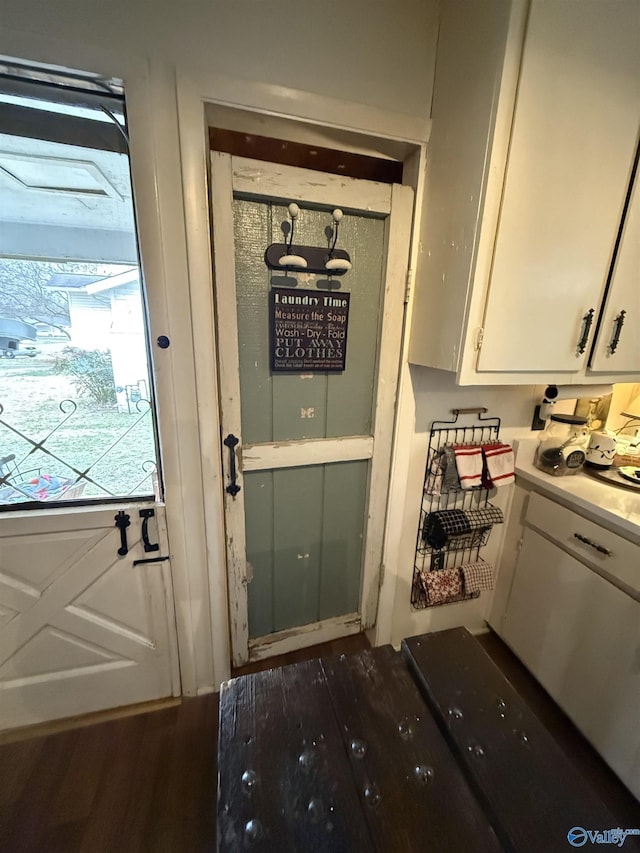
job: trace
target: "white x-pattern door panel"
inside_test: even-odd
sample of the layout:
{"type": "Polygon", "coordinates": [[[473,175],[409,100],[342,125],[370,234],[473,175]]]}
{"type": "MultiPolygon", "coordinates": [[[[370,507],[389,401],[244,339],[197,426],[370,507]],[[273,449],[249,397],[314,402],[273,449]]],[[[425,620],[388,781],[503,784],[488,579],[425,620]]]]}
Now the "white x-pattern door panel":
{"type": "Polygon", "coordinates": [[[114,524],[117,508],[76,511],[62,510],[43,516],[15,516],[0,537],[0,728],[9,728],[163,697],[179,692],[171,582],[167,561],[132,566],[134,560],[168,554],[163,508],[157,506],[149,535],[161,546],[157,552],[144,553],[138,507],[126,507],[131,523],[127,531],[129,552],[119,557],[120,533],[114,524]]]}

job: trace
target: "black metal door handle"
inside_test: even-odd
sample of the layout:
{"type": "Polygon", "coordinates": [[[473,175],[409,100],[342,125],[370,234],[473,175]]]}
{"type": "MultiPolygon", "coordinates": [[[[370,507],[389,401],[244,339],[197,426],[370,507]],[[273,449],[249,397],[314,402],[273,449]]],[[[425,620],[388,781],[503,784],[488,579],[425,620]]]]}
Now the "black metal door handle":
{"type": "Polygon", "coordinates": [[[141,534],[143,542],[144,551],[148,553],[158,551],[160,547],[159,543],[151,543],[149,539],[148,530],[148,523],[150,518],[154,517],[155,513],[155,509],[151,508],[149,509],[142,509],[139,511],[139,515],[143,520],[141,530],[141,534]]]}
{"type": "Polygon", "coordinates": [[[619,341],[622,327],[624,324],[624,319],[626,315],[626,310],[621,310],[614,321],[614,332],[609,345],[609,350],[610,354],[614,354],[617,348],[619,341]]]}
{"type": "Polygon", "coordinates": [[[595,309],[591,308],[583,317],[583,326],[581,336],[577,346],[577,354],[583,354],[586,348],[595,313],[595,309]]]}
{"type": "Polygon", "coordinates": [[[239,439],[232,434],[228,434],[226,438],[223,440],[223,444],[229,448],[229,454],[230,458],[229,463],[229,473],[230,483],[226,487],[226,492],[230,494],[233,498],[240,492],[241,488],[237,483],[237,474],[235,454],[235,448],[239,443],[239,439]]]}
{"type": "Polygon", "coordinates": [[[120,556],[127,556],[128,549],[126,529],[130,524],[130,516],[121,510],[117,514],[115,517],[115,526],[120,530],[121,546],[116,553],[120,556]]]}

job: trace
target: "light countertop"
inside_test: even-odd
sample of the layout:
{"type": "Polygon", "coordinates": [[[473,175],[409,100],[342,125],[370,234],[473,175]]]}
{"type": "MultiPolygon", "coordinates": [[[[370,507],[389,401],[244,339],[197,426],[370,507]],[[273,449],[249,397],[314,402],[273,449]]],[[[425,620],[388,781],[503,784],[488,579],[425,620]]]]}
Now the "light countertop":
{"type": "Polygon", "coordinates": [[[526,439],[513,443],[516,454],[516,481],[523,485],[527,483],[537,491],[590,518],[624,537],[640,544],[640,489],[637,493],[596,480],[582,471],[573,476],[555,477],[545,473],[534,466],[533,460],[538,441],[526,439]]]}

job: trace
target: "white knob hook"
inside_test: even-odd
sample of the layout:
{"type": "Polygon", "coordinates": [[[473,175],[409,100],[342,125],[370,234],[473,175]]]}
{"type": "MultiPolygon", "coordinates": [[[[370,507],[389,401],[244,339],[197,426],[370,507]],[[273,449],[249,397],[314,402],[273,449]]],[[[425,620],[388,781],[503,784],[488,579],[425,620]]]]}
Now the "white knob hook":
{"type": "Polygon", "coordinates": [[[343,212],[340,208],[335,208],[332,213],[332,218],[335,224],[333,227],[333,240],[330,246],[329,250],[328,261],[332,258],[337,242],[338,236],[339,224],[343,217],[343,212]]]}
{"type": "Polygon", "coordinates": [[[308,266],[305,261],[303,265],[299,262],[305,260],[297,256],[296,256],[291,252],[295,230],[295,224],[300,212],[300,209],[297,203],[293,202],[288,205],[288,211],[291,218],[291,229],[288,243],[286,246],[286,256],[290,258],[297,258],[296,262],[292,264],[290,262],[282,265],[292,265],[300,268],[308,266]]]}
{"type": "Polygon", "coordinates": [[[345,260],[333,258],[333,253],[337,244],[339,225],[344,215],[341,209],[337,208],[332,211],[332,217],[335,224],[333,228],[333,241],[330,247],[328,256],[325,262],[325,267],[329,274],[340,271],[347,271],[351,269],[351,263],[345,260]]]}

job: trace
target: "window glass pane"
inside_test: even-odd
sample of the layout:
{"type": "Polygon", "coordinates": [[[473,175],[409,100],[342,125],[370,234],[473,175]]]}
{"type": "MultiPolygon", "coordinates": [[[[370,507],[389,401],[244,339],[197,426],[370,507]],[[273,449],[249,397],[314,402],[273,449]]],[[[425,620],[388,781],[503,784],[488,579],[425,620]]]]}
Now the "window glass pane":
{"type": "Polygon", "coordinates": [[[96,121],[61,103],[54,113],[39,101],[24,98],[17,104],[0,99],[0,237],[0,506],[26,503],[157,495],[157,461],[153,403],[146,335],[144,299],[138,262],[129,163],[122,131],[105,113],[98,113],[104,121],[96,121]]]}

